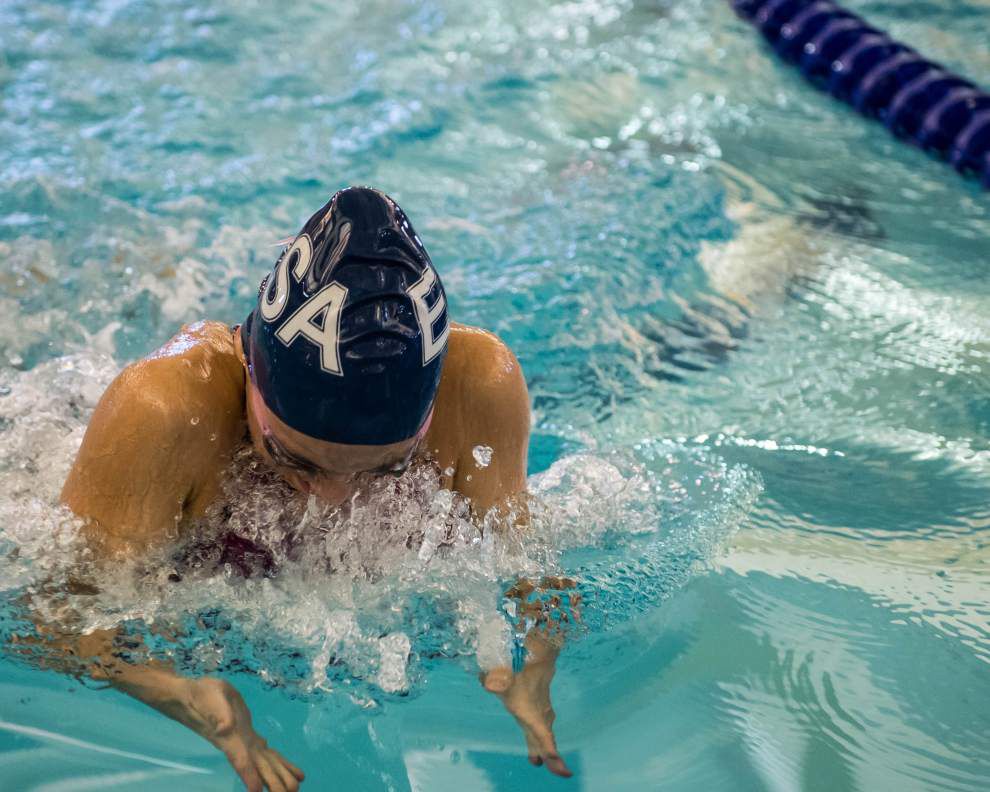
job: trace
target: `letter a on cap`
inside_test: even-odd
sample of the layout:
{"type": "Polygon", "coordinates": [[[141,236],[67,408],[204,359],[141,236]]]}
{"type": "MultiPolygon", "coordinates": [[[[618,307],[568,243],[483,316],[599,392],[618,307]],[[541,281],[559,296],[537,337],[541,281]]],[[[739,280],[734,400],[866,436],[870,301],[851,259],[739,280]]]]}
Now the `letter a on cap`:
{"type": "Polygon", "coordinates": [[[321,356],[321,368],[326,372],[342,376],[339,349],[339,331],[341,311],[347,296],[348,290],[338,282],[333,281],[315,294],[295,311],[276,332],[277,337],[287,348],[301,335],[320,348],[321,356]]]}

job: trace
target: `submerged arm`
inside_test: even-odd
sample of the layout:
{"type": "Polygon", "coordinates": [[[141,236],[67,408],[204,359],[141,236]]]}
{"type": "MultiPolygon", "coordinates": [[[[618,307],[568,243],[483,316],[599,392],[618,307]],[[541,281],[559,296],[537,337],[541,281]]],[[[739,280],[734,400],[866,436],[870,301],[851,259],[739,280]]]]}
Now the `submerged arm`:
{"type": "MultiPolygon", "coordinates": [[[[250,713],[240,694],[226,681],[207,677],[196,679],[181,676],[166,665],[158,662],[139,664],[128,662],[120,646],[122,636],[115,630],[97,630],[84,635],[74,634],[37,618],[36,626],[44,646],[42,665],[47,668],[103,682],[150,706],[202,736],[223,752],[250,792],[295,792],[305,775],[273,749],[253,730],[250,713]]],[[[128,637],[126,654],[134,650],[133,640],[128,637]]]]}

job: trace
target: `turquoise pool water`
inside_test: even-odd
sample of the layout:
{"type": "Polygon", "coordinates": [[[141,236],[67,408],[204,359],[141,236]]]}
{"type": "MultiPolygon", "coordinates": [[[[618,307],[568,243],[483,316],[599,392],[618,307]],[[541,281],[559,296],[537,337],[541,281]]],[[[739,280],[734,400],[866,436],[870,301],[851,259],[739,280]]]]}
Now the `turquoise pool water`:
{"type": "MultiPolygon", "coordinates": [[[[812,90],[771,56],[723,2],[316,2],[279,10],[259,4],[163,2],[46,3],[9,1],[0,11],[0,629],[9,635],[17,597],[68,558],[71,532],[54,501],[96,398],[119,367],[163,343],[181,323],[206,317],[239,322],[284,238],[339,186],[368,182],[392,194],[409,213],[444,277],[453,318],[496,330],[519,354],[534,403],[530,485],[546,505],[544,542],[509,558],[490,546],[451,553],[396,552],[387,542],[438,509],[434,492],[387,531],[350,536],[355,565],[328,582],[300,567],[273,581],[122,584],[85,615],[91,624],[201,621],[185,644],[160,647],[189,673],[221,668],[246,696],[259,731],[308,773],[307,789],[979,790],[990,786],[990,203],[979,188],[812,90]],[[515,571],[566,571],[582,580],[586,626],[564,648],[553,689],[558,743],[577,775],[565,782],[528,765],[518,727],[476,680],[475,669],[505,656],[508,637],[497,594],[515,571]]],[[[237,778],[210,745],[134,701],[0,658],[0,789],[234,790],[237,778]]],[[[982,84],[990,84],[990,7],[986,3],[854,2],[850,8],[982,84]]],[[[256,513],[265,531],[279,528],[275,508],[256,513]]]]}

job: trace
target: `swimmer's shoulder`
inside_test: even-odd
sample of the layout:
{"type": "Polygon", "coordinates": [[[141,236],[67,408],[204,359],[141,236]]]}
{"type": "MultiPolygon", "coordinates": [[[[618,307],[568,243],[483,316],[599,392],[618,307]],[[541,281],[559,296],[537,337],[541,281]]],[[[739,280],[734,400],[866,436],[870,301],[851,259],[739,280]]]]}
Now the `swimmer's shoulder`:
{"type": "Polygon", "coordinates": [[[236,353],[231,328],[217,322],[200,322],[187,326],[156,352],[125,367],[104,393],[91,418],[73,466],[62,490],[62,500],[78,514],[99,524],[103,533],[119,538],[153,538],[182,519],[202,511],[216,494],[218,481],[229,460],[230,453],[243,437],[243,368],[236,353]]]}
{"type": "Polygon", "coordinates": [[[233,329],[221,322],[200,321],[183,327],[176,335],[156,351],[126,367],[108,391],[119,401],[118,411],[126,414],[131,409],[140,414],[152,408],[166,424],[189,423],[194,426],[201,425],[210,433],[225,436],[231,433],[242,434],[239,424],[243,419],[244,371],[236,352],[233,329]]]}
{"type": "Polygon", "coordinates": [[[522,375],[521,367],[515,355],[505,342],[493,332],[480,328],[451,322],[447,359],[444,364],[444,377],[456,381],[461,387],[471,390],[475,396],[480,391],[498,389],[508,382],[516,380],[522,375]]]}
{"type": "Polygon", "coordinates": [[[239,417],[243,415],[244,371],[236,350],[234,330],[227,325],[217,321],[201,321],[181,327],[178,333],[159,349],[128,367],[125,373],[144,388],[150,388],[169,405],[176,407],[196,407],[235,414],[239,417]]]}

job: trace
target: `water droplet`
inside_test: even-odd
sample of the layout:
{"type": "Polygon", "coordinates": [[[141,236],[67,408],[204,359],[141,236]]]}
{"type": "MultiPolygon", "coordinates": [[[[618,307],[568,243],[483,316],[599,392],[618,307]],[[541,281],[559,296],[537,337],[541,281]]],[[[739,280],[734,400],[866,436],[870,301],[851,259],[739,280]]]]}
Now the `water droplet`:
{"type": "Polygon", "coordinates": [[[472,453],[477,467],[484,468],[491,464],[493,449],[490,447],[482,445],[478,445],[473,448],[472,453]]]}
{"type": "Polygon", "coordinates": [[[195,426],[199,424],[200,420],[201,419],[197,416],[193,416],[190,421],[191,425],[195,426]]]}
{"type": "Polygon", "coordinates": [[[449,466],[443,470],[443,475],[447,477],[451,477],[455,474],[455,470],[453,466],[449,466]]]}

